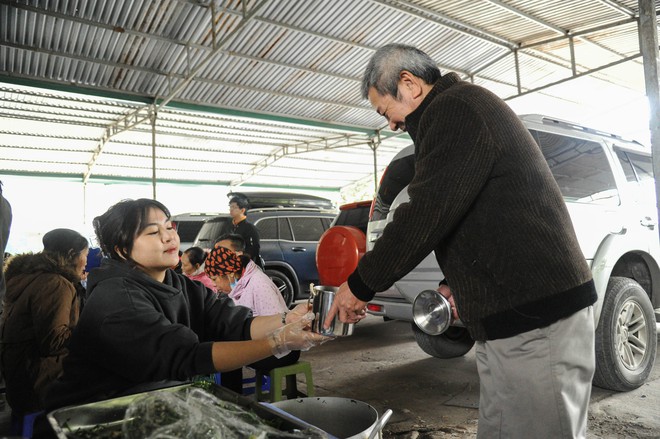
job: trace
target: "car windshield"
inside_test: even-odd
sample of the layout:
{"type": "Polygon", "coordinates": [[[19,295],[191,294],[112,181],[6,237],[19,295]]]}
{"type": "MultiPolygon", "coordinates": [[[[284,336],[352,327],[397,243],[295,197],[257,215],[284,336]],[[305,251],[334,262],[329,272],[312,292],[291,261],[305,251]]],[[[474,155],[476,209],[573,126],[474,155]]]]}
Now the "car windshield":
{"type": "Polygon", "coordinates": [[[216,238],[226,233],[231,233],[231,217],[211,219],[204,223],[199,232],[195,241],[195,245],[205,248],[211,248],[215,243],[216,238]]]}

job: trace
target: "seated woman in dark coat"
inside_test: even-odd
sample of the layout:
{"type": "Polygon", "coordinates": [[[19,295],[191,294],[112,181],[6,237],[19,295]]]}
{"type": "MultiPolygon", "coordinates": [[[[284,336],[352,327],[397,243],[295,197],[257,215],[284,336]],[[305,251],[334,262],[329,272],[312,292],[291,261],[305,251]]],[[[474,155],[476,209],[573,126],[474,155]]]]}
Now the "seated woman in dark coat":
{"type": "Polygon", "coordinates": [[[34,254],[30,253],[14,256],[6,267],[7,291],[3,303],[0,352],[0,366],[6,382],[6,398],[12,409],[12,414],[18,423],[23,415],[42,410],[42,401],[48,387],[62,372],[62,360],[67,354],[70,337],[79,317],[79,301],[75,285],[79,283],[86,261],[89,241],[77,232],[69,229],[54,229],[43,236],[44,251],[34,254]]]}
{"type": "Polygon", "coordinates": [[[49,408],[109,398],[148,390],[188,380],[195,376],[231,370],[273,355],[282,356],[293,350],[306,350],[329,339],[307,330],[312,317],[304,303],[285,315],[253,317],[249,309],[235,305],[227,296],[219,296],[203,285],[171,270],[178,262],[179,238],[171,223],[169,210],[156,200],[140,199],[119,202],[94,220],[95,231],[105,257],[100,268],[93,270],[88,279],[88,300],[70,344],[70,354],[64,365],[64,374],[50,389],[47,404],[49,408]]]}

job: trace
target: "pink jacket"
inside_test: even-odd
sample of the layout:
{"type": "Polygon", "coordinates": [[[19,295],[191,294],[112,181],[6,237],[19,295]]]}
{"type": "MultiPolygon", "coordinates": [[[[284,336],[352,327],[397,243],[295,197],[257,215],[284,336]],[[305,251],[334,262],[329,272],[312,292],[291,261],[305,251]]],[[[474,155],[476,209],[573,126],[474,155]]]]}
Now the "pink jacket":
{"type": "Polygon", "coordinates": [[[213,281],[212,281],[204,271],[202,265],[202,269],[200,273],[191,275],[185,275],[192,280],[195,280],[200,282],[210,289],[214,292],[217,292],[217,288],[213,281]]]}
{"type": "Polygon", "coordinates": [[[276,286],[266,274],[251,260],[246,267],[241,277],[234,288],[229,295],[236,304],[250,308],[255,316],[272,315],[281,313],[288,310],[283,298],[276,286]]]}

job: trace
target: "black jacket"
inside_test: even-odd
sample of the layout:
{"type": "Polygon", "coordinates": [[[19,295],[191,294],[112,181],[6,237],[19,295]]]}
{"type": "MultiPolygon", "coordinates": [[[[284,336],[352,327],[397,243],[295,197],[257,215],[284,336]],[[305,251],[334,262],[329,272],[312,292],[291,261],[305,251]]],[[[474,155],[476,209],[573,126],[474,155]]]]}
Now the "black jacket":
{"type": "Polygon", "coordinates": [[[168,270],[164,283],[156,281],[139,270],[130,268],[127,264],[108,259],[103,261],[101,267],[91,272],[88,281],[88,299],[70,343],[70,354],[64,364],[64,375],[50,388],[46,407],[50,409],[66,405],[110,398],[162,386],[165,381],[185,381],[199,374],[215,373],[211,352],[213,341],[249,340],[252,315],[248,308],[237,306],[225,295],[217,295],[200,283],[168,270]]]}
{"type": "Polygon", "coordinates": [[[258,229],[251,223],[245,219],[237,224],[233,224],[232,232],[241,235],[245,241],[245,249],[244,253],[248,255],[256,264],[263,268],[260,255],[260,241],[258,229]]]}
{"type": "Polygon", "coordinates": [[[369,300],[376,291],[383,291],[418,265],[424,257],[433,250],[454,295],[460,316],[474,339],[482,341],[508,337],[548,325],[594,303],[597,296],[589,268],[579,246],[566,205],[540,149],[525,126],[505,102],[484,88],[460,80],[456,74],[451,73],[440,78],[418,108],[406,117],[405,125],[415,144],[415,174],[408,188],[410,202],[400,205],[371,252],[364,255],[348,282],[351,289],[361,300],[369,300]]]}

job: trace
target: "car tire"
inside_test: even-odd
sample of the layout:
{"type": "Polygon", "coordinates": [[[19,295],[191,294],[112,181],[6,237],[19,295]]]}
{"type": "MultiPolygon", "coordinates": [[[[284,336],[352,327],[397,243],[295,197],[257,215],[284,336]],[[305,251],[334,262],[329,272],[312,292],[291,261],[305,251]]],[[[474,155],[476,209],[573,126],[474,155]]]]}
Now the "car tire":
{"type": "Polygon", "coordinates": [[[278,270],[272,269],[266,269],[265,272],[276,286],[282,295],[287,307],[290,308],[294,300],[295,292],[293,285],[291,281],[286,275],[286,274],[278,270]]]}
{"type": "Polygon", "coordinates": [[[411,323],[416,342],[424,352],[434,357],[444,359],[459,357],[465,355],[473,346],[475,342],[469,334],[466,328],[450,326],[444,333],[434,336],[427,334],[417,327],[416,323],[411,323]]]}
{"type": "Polygon", "coordinates": [[[596,369],[593,384],[602,388],[618,391],[628,391],[640,387],[647,379],[653,367],[657,347],[656,320],[651,302],[645,290],[633,279],[622,277],[611,277],[603,303],[598,326],[596,330],[596,369]]]}

